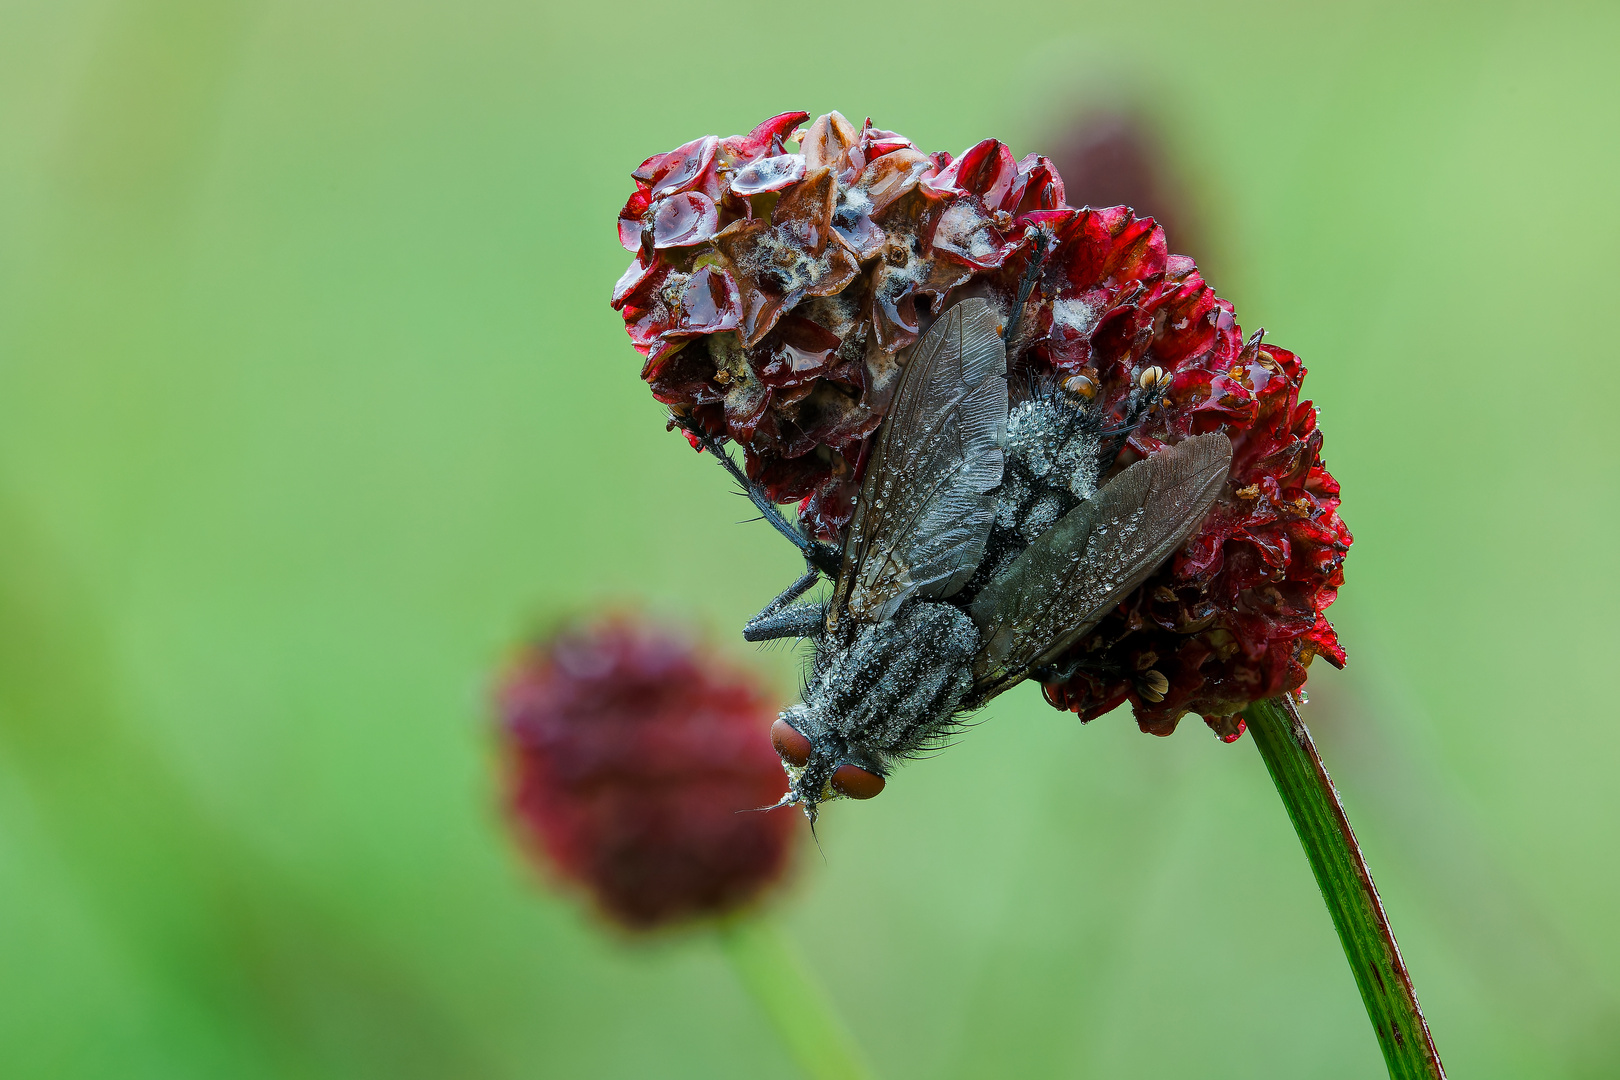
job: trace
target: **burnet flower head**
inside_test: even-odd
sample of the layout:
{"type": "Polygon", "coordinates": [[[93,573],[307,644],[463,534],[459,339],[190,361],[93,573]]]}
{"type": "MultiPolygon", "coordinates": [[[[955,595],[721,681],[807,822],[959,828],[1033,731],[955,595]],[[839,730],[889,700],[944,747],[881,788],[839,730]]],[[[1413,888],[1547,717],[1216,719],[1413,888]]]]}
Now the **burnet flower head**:
{"type": "Polygon", "coordinates": [[[1141,386],[1156,386],[1157,406],[1133,421],[1105,475],[1196,435],[1224,432],[1233,446],[1229,478],[1201,524],[1169,559],[1047,670],[1046,698],[1088,720],[1129,701],[1143,730],[1168,735],[1186,712],[1197,712],[1228,742],[1241,733],[1244,706],[1298,688],[1316,655],[1341,666],[1345,656],[1324,612],[1336,597],[1351,536],[1338,514],[1339,488],[1323,463],[1315,408],[1299,396],[1305,368],[1294,354],[1240,330],[1231,304],[1215,295],[1189,257],[1171,254],[1162,228],[1125,206],[1072,208],[1052,162],[989,138],[954,156],[923,151],[901,135],[829,114],[787,113],[733,138],[704,137],[643,162],[619,220],[620,241],[634,255],[612,294],[652,391],[690,431],[742,448],[748,476],[779,502],[797,502],[801,528],[830,545],[844,540],[865,467],[910,351],[932,317],[963,298],[983,298],[1018,333],[1005,344],[1012,402],[1058,384],[1107,415],[1125,415],[1141,386]],[[1034,279],[1026,305],[1014,312],[1021,282],[1034,279]]]}
{"type": "Polygon", "coordinates": [[[756,677],[728,663],[691,637],[631,616],[619,615],[563,627],[523,651],[510,667],[497,691],[509,810],[523,839],[557,877],[584,890],[608,919],[629,930],[647,930],[734,911],[754,902],[781,880],[791,861],[796,824],[790,816],[746,812],[773,803],[780,793],[781,767],[765,736],[777,704],[756,677]]]}

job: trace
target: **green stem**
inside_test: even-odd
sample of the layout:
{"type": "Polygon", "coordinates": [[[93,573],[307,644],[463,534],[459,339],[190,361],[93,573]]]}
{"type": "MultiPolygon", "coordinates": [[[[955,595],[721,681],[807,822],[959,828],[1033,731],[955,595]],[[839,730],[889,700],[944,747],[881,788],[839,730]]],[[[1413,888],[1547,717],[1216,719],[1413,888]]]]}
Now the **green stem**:
{"type": "Polygon", "coordinates": [[[1286,696],[1252,704],[1243,716],[1292,819],[1338,933],[1375,1031],[1393,1080],[1443,1080],[1445,1073],[1374,883],[1333,784],[1292,699],[1286,696]]]}
{"type": "Polygon", "coordinates": [[[870,1080],[873,1074],[863,1061],[849,1033],[809,971],[792,940],[770,916],[742,916],[723,922],[718,929],[720,943],[738,976],[764,1012],[794,1060],[811,1080],[870,1080]]]}

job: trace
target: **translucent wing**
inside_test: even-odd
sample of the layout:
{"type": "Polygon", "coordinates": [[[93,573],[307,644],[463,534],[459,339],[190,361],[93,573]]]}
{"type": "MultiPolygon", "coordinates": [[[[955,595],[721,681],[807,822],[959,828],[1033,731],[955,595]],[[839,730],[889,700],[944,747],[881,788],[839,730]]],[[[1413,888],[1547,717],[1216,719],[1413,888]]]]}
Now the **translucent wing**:
{"type": "Polygon", "coordinates": [[[968,611],[986,640],[974,663],[975,697],[981,703],[1025,678],[1032,669],[1051,661],[1101,621],[1102,617],[1151,574],[1201,523],[1228,476],[1232,451],[1229,439],[1219,432],[1190,438],[1130,466],[1042,534],[975,598],[968,611]]]}
{"type": "Polygon", "coordinates": [[[1006,356],[995,311],[985,300],[975,298],[958,303],[941,315],[918,344],[901,377],[892,408],[870,459],[845,545],[833,604],[829,605],[828,627],[835,630],[842,614],[857,622],[884,622],[910,597],[944,598],[962,589],[982,559],[994,516],[993,491],[1001,484],[1007,411],[1006,356]]]}

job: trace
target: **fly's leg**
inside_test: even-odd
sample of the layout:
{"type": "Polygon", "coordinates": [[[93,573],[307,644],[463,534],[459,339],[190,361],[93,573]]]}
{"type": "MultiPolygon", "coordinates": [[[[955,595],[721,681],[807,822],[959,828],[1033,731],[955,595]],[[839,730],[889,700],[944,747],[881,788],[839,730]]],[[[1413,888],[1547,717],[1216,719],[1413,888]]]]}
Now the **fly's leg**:
{"type": "Polygon", "coordinates": [[[744,626],[743,635],[744,639],[751,642],[761,642],[785,638],[804,638],[813,637],[821,630],[825,616],[824,609],[818,604],[793,605],[771,615],[759,615],[744,626]]]}
{"type": "Polygon", "coordinates": [[[1003,340],[1010,350],[1014,347],[1025,306],[1036,283],[1041,276],[1049,249],[1050,237],[1044,229],[1036,229],[1035,252],[1020,282],[1014,306],[1006,327],[1003,332],[1003,340]]]}
{"type": "Polygon", "coordinates": [[[1126,401],[1124,415],[1118,425],[1103,430],[1099,433],[1102,439],[1099,451],[1099,460],[1102,472],[1106,472],[1115,462],[1130,436],[1147,418],[1152,411],[1163,399],[1167,380],[1133,390],[1126,401]]]}
{"type": "Polygon", "coordinates": [[[825,615],[820,604],[791,604],[817,583],[821,572],[812,566],[806,573],[775,598],[757,615],[746,624],[743,630],[744,639],[751,642],[759,642],[787,637],[812,637],[820,628],[825,615]]]}
{"type": "Polygon", "coordinates": [[[769,524],[798,548],[808,563],[819,572],[835,577],[839,568],[839,554],[833,547],[807,537],[786,520],[774,501],[750,479],[718,442],[689,420],[671,413],[671,423],[679,427],[704,449],[711,453],[714,457],[731,476],[769,524]]]}
{"type": "Polygon", "coordinates": [[[1114,664],[1101,663],[1090,654],[1082,653],[1059,658],[1030,671],[1030,678],[1042,684],[1063,683],[1083,672],[1089,673],[1106,682],[1118,679],[1127,673],[1114,664]]]}
{"type": "Polygon", "coordinates": [[[1030,677],[1041,684],[1065,682],[1077,674],[1083,667],[1082,661],[1078,659],[1073,659],[1066,662],[1055,662],[1043,665],[1031,671],[1030,677]]]}

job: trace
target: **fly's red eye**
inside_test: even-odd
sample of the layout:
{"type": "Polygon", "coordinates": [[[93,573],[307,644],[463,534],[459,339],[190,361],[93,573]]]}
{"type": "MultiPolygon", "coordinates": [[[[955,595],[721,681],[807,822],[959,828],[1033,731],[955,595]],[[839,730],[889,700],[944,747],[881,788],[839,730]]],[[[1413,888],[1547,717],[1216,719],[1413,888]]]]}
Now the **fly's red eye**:
{"type": "Polygon", "coordinates": [[[782,718],[778,718],[771,727],[771,739],[774,747],[783,761],[796,767],[805,767],[811,758],[812,748],[809,739],[782,718]]]}
{"type": "Polygon", "coordinates": [[[845,763],[837,767],[832,774],[830,782],[834,791],[849,798],[860,800],[873,798],[884,789],[886,782],[884,777],[852,764],[845,763]]]}

